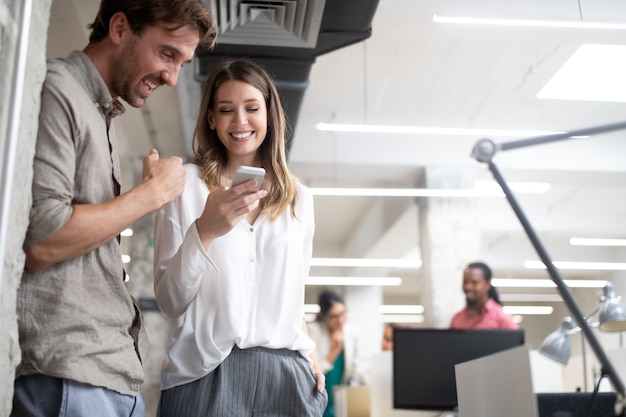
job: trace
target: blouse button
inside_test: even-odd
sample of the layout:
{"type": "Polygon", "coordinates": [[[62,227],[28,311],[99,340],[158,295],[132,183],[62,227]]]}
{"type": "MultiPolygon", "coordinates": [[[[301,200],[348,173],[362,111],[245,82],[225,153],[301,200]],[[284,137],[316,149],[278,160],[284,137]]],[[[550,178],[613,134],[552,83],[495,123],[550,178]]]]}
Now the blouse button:
{"type": "Polygon", "coordinates": [[[254,231],[253,227],[250,227],[249,231],[252,232],[254,231]]]}

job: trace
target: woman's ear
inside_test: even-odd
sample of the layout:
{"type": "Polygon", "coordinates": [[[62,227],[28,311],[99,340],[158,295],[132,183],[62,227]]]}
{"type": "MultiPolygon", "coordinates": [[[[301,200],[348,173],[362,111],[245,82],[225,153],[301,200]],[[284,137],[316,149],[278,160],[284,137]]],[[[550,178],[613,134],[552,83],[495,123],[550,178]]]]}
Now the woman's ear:
{"type": "Polygon", "coordinates": [[[207,119],[210,129],[215,130],[215,120],[213,112],[210,109],[207,113],[207,119]]]}

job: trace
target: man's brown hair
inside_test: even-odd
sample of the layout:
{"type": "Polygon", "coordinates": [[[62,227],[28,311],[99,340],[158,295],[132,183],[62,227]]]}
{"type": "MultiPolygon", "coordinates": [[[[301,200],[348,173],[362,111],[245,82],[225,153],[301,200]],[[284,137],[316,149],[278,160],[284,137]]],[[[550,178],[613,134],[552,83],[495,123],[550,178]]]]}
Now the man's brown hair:
{"type": "Polygon", "coordinates": [[[93,23],[88,26],[92,31],[89,39],[90,43],[99,42],[107,36],[109,29],[109,21],[114,14],[120,12],[124,13],[134,33],[139,35],[147,26],[164,26],[174,30],[189,24],[198,30],[201,45],[210,49],[216,44],[217,31],[210,12],[201,0],[102,0],[99,11],[93,23]]]}

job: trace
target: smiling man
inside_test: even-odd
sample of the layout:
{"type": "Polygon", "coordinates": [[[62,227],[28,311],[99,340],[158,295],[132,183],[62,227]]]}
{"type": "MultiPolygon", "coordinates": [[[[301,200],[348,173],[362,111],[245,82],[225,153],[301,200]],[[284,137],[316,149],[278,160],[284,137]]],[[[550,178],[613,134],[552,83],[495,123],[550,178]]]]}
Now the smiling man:
{"type": "Polygon", "coordinates": [[[487,264],[480,262],[470,263],[464,270],[463,279],[463,290],[466,296],[466,306],[453,317],[450,327],[460,329],[468,328],[477,329],[517,329],[518,325],[513,321],[512,317],[503,311],[498,295],[495,289],[491,284],[492,272],[487,264]]]}
{"type": "Polygon", "coordinates": [[[93,23],[89,43],[83,51],[75,51],[64,59],[50,60],[43,88],[33,176],[33,201],[25,244],[26,266],[18,292],[17,309],[22,360],[17,370],[12,416],[80,416],[101,417],[144,416],[145,408],[139,392],[144,376],[142,365],[146,343],[140,313],[126,287],[118,236],[121,231],[146,214],[173,200],[183,191],[186,173],[178,156],[160,160],[155,149],[143,160],[143,182],[121,195],[118,148],[112,124],[113,118],[125,112],[122,100],[134,107],[141,107],[156,88],[176,85],[181,66],[191,60],[199,43],[212,48],[217,33],[210,14],[201,0],[103,0],[93,23]]]}

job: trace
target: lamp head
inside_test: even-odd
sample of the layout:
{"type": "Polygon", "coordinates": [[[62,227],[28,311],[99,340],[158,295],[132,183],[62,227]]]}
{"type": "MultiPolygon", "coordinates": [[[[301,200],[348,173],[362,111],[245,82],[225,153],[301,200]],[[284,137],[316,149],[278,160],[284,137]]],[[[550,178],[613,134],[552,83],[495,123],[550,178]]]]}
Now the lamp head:
{"type": "Polygon", "coordinates": [[[564,365],[568,363],[571,353],[571,342],[569,336],[569,334],[574,330],[575,326],[570,316],[564,318],[562,324],[558,329],[547,336],[542,343],[539,352],[552,359],[564,365]]]}
{"type": "Polygon", "coordinates": [[[600,329],[610,332],[620,332],[626,330],[626,306],[620,301],[621,297],[616,296],[613,285],[612,283],[608,282],[603,289],[603,293],[601,297],[601,303],[599,307],[599,325],[600,329]]]}

